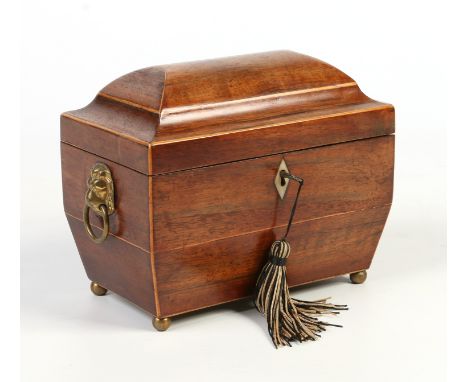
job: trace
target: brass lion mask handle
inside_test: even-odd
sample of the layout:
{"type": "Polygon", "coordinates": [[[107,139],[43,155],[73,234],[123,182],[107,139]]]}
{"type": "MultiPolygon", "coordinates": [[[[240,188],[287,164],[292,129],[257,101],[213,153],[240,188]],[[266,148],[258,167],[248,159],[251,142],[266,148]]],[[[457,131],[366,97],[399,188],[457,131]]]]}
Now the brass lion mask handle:
{"type": "Polygon", "coordinates": [[[83,221],[85,229],[89,237],[96,243],[102,243],[107,237],[109,233],[109,216],[115,212],[114,199],[114,187],[111,172],[107,166],[101,163],[96,163],[91,170],[87,183],[88,187],[85,196],[85,203],[83,211],[83,221]],[[101,217],[103,222],[102,234],[98,237],[94,234],[89,221],[89,213],[90,209],[97,215],[101,217]]]}

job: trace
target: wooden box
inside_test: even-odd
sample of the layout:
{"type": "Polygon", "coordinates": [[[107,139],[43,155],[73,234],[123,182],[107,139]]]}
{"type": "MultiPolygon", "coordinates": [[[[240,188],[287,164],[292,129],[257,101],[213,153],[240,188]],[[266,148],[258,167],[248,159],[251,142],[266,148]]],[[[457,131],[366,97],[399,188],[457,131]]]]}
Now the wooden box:
{"type": "Polygon", "coordinates": [[[61,144],[64,204],[66,215],[93,291],[102,295],[108,289],[124,297],[153,315],[156,328],[162,330],[168,327],[171,316],[251,296],[257,276],[272,242],[284,233],[297,187],[291,182],[284,198],[280,199],[274,180],[283,158],[289,171],[305,180],[289,239],[293,252],[288,263],[288,283],[293,286],[350,273],[354,282],[362,282],[370,265],[391,206],[393,183],[394,149],[394,107],[366,97],[354,81],[336,68],[314,58],[288,51],[279,51],[198,62],[151,67],[128,74],[107,85],[87,107],[61,115],[61,144]],[[107,214],[110,234],[100,244],[92,240],[84,223],[99,241],[107,214]]]}

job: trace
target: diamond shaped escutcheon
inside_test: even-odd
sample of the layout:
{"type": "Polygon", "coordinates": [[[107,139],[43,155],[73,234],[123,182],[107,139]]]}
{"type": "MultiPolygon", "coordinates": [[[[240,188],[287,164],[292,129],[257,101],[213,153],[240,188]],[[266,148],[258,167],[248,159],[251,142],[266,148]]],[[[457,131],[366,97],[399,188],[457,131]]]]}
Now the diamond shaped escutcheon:
{"type": "Polygon", "coordinates": [[[289,172],[288,168],[284,159],[283,158],[278,168],[274,182],[276,188],[279,195],[281,199],[283,199],[286,193],[289,183],[290,180],[286,178],[282,178],[280,175],[281,171],[289,172]]]}

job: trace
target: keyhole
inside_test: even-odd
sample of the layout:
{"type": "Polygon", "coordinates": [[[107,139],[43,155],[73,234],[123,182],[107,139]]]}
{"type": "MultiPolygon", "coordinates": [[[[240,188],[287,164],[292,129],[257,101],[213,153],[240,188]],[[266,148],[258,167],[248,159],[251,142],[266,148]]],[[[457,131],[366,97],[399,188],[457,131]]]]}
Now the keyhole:
{"type": "Polygon", "coordinates": [[[281,170],[280,173],[281,182],[280,183],[283,188],[286,184],[286,180],[285,175],[289,173],[284,170],[281,170]]]}

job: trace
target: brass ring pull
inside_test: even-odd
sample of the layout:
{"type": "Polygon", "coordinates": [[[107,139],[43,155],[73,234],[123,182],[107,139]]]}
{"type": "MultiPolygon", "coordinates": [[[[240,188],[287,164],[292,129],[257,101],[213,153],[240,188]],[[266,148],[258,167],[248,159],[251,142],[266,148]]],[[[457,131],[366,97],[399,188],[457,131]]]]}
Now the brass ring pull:
{"type": "Polygon", "coordinates": [[[83,223],[86,232],[93,242],[99,244],[105,241],[109,233],[109,216],[115,212],[114,199],[114,187],[111,173],[108,167],[101,163],[97,163],[91,170],[91,172],[87,182],[88,187],[85,196],[85,203],[83,211],[83,223]],[[90,209],[97,215],[101,217],[103,224],[102,233],[98,238],[94,233],[90,225],[89,216],[90,209]]]}
{"type": "Polygon", "coordinates": [[[86,203],[83,212],[83,218],[84,226],[88,235],[95,243],[99,244],[103,242],[107,237],[109,233],[109,216],[107,212],[107,209],[105,205],[101,205],[99,208],[100,211],[99,216],[101,216],[103,221],[103,225],[102,232],[101,236],[97,237],[94,233],[91,227],[89,220],[89,212],[90,208],[86,203]]]}

